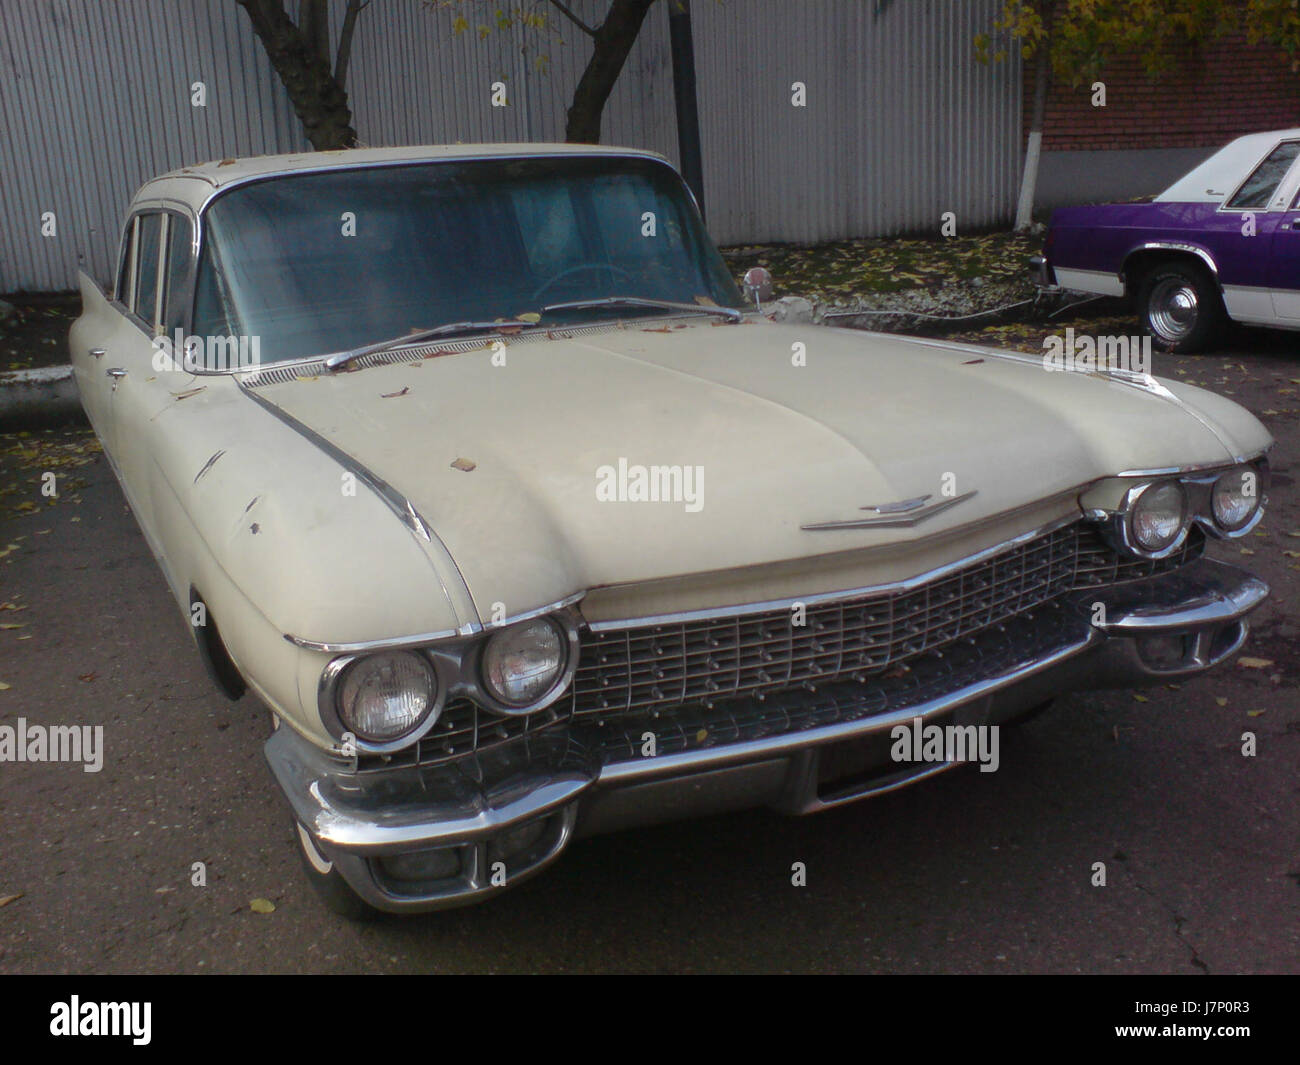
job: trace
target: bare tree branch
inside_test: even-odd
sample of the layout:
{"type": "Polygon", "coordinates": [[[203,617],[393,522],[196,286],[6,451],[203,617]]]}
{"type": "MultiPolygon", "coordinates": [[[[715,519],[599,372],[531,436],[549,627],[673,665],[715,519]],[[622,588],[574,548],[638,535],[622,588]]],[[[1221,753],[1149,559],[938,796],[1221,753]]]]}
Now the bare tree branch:
{"type": "Polygon", "coordinates": [[[370,5],[371,0],[348,0],[346,9],[341,27],[334,72],[335,79],[341,88],[346,88],[346,78],[350,57],[351,46],[357,19],[361,11],[370,5]]]}
{"type": "Polygon", "coordinates": [[[589,36],[594,38],[597,31],[580,20],[568,6],[560,0],[549,0],[549,2],[561,12],[564,16],[581,30],[589,36]]]}

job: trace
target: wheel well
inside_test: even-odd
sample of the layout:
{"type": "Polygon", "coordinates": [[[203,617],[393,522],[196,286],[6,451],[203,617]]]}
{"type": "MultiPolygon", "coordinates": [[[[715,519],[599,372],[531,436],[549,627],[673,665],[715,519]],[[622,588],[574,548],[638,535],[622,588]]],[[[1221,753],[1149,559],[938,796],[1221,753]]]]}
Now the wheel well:
{"type": "Polygon", "coordinates": [[[211,611],[196,589],[191,587],[189,621],[194,633],[199,654],[206,671],[220,692],[233,702],[239,699],[246,693],[247,685],[225,646],[211,611]]]}
{"type": "Polygon", "coordinates": [[[1172,262],[1191,266],[1208,276],[1218,289],[1217,275],[1200,255],[1190,251],[1178,249],[1154,248],[1134,251],[1125,259],[1121,272],[1127,297],[1135,298],[1145,275],[1160,264],[1172,262]]]}

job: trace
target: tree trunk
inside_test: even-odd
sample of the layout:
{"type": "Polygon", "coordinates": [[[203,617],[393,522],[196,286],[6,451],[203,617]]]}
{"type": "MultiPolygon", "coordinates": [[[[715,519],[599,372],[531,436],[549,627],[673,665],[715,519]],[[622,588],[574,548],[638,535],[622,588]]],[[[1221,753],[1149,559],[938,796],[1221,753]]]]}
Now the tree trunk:
{"type": "Polygon", "coordinates": [[[577,86],[567,116],[565,140],[571,143],[599,143],[603,109],[641,28],[645,16],[655,0],[613,0],[607,17],[595,33],[593,54],[577,86]]]}
{"type": "Polygon", "coordinates": [[[1015,221],[1015,230],[1026,230],[1031,223],[1041,151],[1042,132],[1044,124],[1046,101],[1050,85],[1051,63],[1051,0],[1044,4],[1043,15],[1048,34],[1039,44],[1035,52],[1035,84],[1029,134],[1015,221]]]}
{"type": "Polygon", "coordinates": [[[287,92],[309,140],[317,150],[356,147],[357,135],[351,124],[351,115],[346,93],[331,71],[328,55],[319,50],[320,40],[317,29],[313,28],[313,39],[309,40],[287,15],[280,0],[237,0],[248,14],[253,27],[287,92]]]}

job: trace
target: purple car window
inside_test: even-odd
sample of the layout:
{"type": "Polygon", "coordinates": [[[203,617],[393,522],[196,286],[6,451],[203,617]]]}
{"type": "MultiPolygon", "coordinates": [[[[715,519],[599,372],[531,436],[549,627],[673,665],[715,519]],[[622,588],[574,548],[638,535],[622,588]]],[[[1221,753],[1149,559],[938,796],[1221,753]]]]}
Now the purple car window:
{"type": "Polygon", "coordinates": [[[1278,144],[1255,169],[1226,204],[1229,209],[1258,209],[1267,207],[1269,200],[1290,168],[1300,150],[1300,142],[1291,141],[1278,144]]]}

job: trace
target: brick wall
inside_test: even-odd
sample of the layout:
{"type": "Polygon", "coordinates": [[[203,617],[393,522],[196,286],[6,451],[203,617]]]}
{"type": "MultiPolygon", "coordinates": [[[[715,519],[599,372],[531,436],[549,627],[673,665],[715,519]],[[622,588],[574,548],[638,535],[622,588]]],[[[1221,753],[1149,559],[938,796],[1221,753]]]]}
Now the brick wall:
{"type": "MultiPolygon", "coordinates": [[[[1043,150],[1080,150],[1216,147],[1246,132],[1300,126],[1300,72],[1292,72],[1285,54],[1268,45],[1250,46],[1242,34],[1183,49],[1169,72],[1154,79],[1147,75],[1137,54],[1113,57],[1099,77],[1106,84],[1106,107],[1093,108],[1091,80],[1075,88],[1062,79],[1054,79],[1045,113],[1043,150]]],[[[1033,91],[1032,64],[1025,64],[1023,115],[1026,135],[1032,113],[1033,91]]]]}

